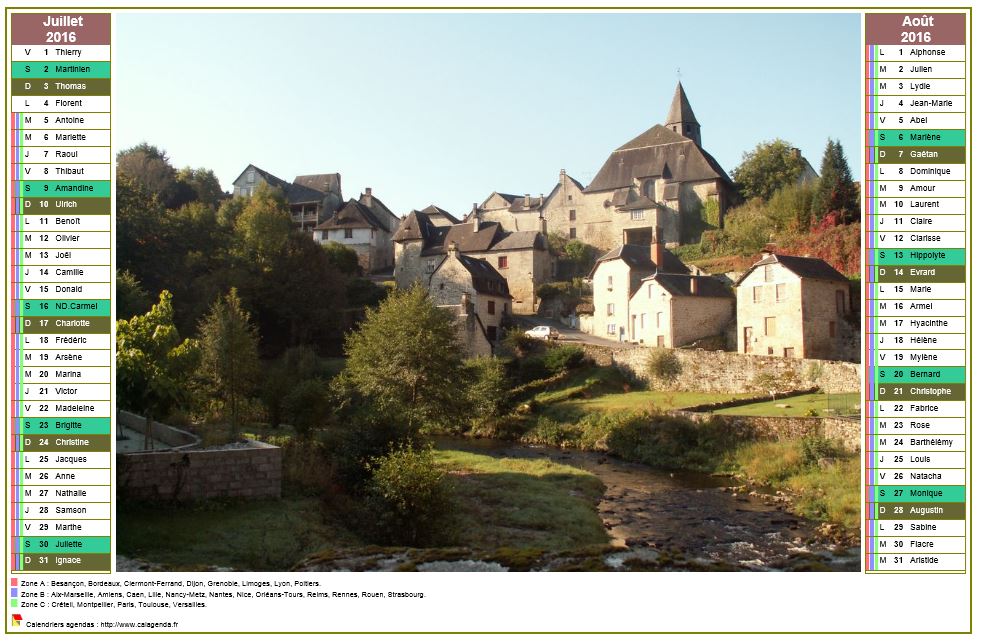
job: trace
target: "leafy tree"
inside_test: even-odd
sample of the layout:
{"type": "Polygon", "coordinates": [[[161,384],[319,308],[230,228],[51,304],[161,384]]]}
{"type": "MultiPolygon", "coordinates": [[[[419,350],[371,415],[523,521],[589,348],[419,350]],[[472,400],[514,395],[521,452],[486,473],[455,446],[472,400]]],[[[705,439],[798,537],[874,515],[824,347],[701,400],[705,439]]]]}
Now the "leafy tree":
{"type": "Polygon", "coordinates": [[[358,255],[353,249],[335,241],[331,241],[321,246],[326,255],[329,263],[342,273],[349,275],[357,275],[361,273],[361,269],[358,262],[358,255]]]}
{"type": "Polygon", "coordinates": [[[244,259],[256,262],[261,269],[269,271],[275,259],[285,246],[293,230],[289,209],[281,190],[271,188],[265,184],[261,184],[249,200],[235,221],[235,232],[239,250],[244,259]]]}
{"type": "Polygon", "coordinates": [[[231,421],[232,438],[238,439],[240,404],[251,392],[259,375],[258,336],[247,312],[242,309],[237,291],[234,287],[226,296],[215,301],[209,313],[201,324],[199,332],[202,352],[202,374],[212,391],[220,397],[231,421]]]}
{"type": "Polygon", "coordinates": [[[458,424],[460,412],[460,386],[463,381],[463,349],[459,344],[455,324],[450,315],[434,305],[425,289],[418,285],[412,289],[394,294],[381,303],[378,309],[367,311],[366,319],[357,331],[346,338],[345,346],[348,359],[345,374],[360,394],[373,401],[378,410],[390,416],[403,419],[413,426],[458,424]]]}
{"type": "Polygon", "coordinates": [[[742,195],[748,199],[758,197],[767,200],[781,187],[798,181],[805,167],[805,161],[788,142],[781,139],[759,143],[753,151],[743,153],[741,164],[733,171],[732,175],[742,195]]]}
{"type": "Polygon", "coordinates": [[[302,381],[292,386],[290,391],[283,400],[283,413],[298,435],[302,437],[308,436],[312,428],[323,425],[330,415],[331,407],[327,383],[316,378],[302,381]]]}
{"type": "Polygon", "coordinates": [[[181,192],[190,195],[189,201],[194,200],[213,207],[217,206],[225,194],[221,188],[220,183],[212,170],[204,168],[193,169],[188,166],[176,172],[176,181],[181,192]]]}
{"type": "Polygon", "coordinates": [[[164,204],[174,195],[175,170],[170,163],[165,151],[145,141],[133,147],[123,150],[117,153],[117,174],[130,178],[148,192],[156,196],[164,204]]]}
{"type": "Polygon", "coordinates": [[[651,351],[649,357],[647,366],[649,374],[661,382],[668,385],[676,382],[683,373],[683,367],[679,359],[671,349],[665,348],[656,348],[651,351]]]}
{"type": "Polygon", "coordinates": [[[812,205],[813,218],[819,219],[830,213],[837,213],[841,223],[850,223],[860,219],[859,193],[846,160],[841,143],[830,139],[827,143],[823,158],[820,175],[812,205]]]}
{"type": "Polygon", "coordinates": [[[162,291],[158,302],[148,313],[117,322],[116,357],[117,381],[117,402],[119,406],[143,415],[145,419],[145,448],[151,447],[151,430],[153,421],[164,417],[180,404],[189,399],[189,380],[196,367],[198,356],[197,348],[193,341],[186,339],[182,341],[173,322],[172,295],[167,291],[162,291]]]}
{"type": "Polygon", "coordinates": [[[579,240],[574,239],[566,243],[564,247],[564,253],[568,259],[572,262],[578,275],[585,275],[593,266],[595,255],[593,248],[579,240]]]}
{"type": "Polygon", "coordinates": [[[467,385],[466,396],[472,427],[477,428],[505,414],[509,405],[508,393],[510,386],[504,363],[501,359],[491,356],[468,359],[464,364],[467,385]]]}
{"type": "Polygon", "coordinates": [[[148,293],[132,273],[125,270],[117,273],[116,286],[117,310],[117,319],[127,319],[147,311],[150,306],[150,298],[148,293]]]}

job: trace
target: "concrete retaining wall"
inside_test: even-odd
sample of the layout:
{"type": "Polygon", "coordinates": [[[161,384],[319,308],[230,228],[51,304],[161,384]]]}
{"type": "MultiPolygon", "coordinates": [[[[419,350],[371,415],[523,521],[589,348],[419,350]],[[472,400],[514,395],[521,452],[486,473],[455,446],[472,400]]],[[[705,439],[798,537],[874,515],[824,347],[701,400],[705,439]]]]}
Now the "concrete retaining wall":
{"type": "MultiPolygon", "coordinates": [[[[189,432],[158,422],[153,422],[151,429],[153,439],[176,449],[185,449],[197,446],[200,442],[200,438],[189,432]]],[[[145,418],[127,411],[119,410],[117,414],[117,422],[133,430],[143,434],[146,428],[145,418]]]]}

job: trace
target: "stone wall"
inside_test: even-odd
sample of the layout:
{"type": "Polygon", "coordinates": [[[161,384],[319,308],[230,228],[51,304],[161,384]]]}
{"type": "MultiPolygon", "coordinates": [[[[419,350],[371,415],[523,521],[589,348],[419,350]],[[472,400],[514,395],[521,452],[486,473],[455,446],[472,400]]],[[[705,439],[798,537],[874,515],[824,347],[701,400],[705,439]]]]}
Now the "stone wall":
{"type": "Polygon", "coordinates": [[[696,422],[701,422],[714,418],[737,431],[758,438],[775,440],[782,439],[795,439],[818,433],[831,440],[841,441],[848,450],[859,453],[862,436],[862,425],[859,419],[842,417],[779,417],[718,415],[710,412],[696,412],[677,410],[669,412],[671,415],[684,417],[696,422]]]}
{"type": "Polygon", "coordinates": [[[767,373],[776,377],[784,390],[803,389],[815,386],[828,393],[848,393],[860,391],[860,365],[855,363],[753,355],[730,352],[677,349],[672,350],[682,366],[682,373],[676,381],[670,384],[652,380],[647,373],[647,364],[652,349],[633,346],[614,349],[585,344],[585,353],[601,365],[614,365],[656,390],[673,390],[724,393],[743,393],[756,391],[755,378],[761,373],[767,373]]]}
{"type": "MultiPolygon", "coordinates": [[[[282,449],[257,441],[248,441],[247,445],[224,449],[197,450],[193,449],[121,453],[116,455],[116,477],[117,493],[120,498],[147,500],[184,500],[220,497],[279,498],[281,494],[282,468],[282,449]]],[[[161,431],[155,425],[154,432],[157,439],[187,433],[172,427],[173,433],[161,431]]],[[[138,424],[142,430],[143,418],[127,412],[120,412],[119,416],[138,424]]]]}
{"type": "MultiPolygon", "coordinates": [[[[192,433],[158,422],[152,422],[151,433],[153,439],[174,449],[185,449],[195,447],[200,443],[200,439],[192,433]]],[[[146,422],[144,417],[120,409],[117,413],[117,422],[137,432],[144,434],[146,427],[146,422]]]]}

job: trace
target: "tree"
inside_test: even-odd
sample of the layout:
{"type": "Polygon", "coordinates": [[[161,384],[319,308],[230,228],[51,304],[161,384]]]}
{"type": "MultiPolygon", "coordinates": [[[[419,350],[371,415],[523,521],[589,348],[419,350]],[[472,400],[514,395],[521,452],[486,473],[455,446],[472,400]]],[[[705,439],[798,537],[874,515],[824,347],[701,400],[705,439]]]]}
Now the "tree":
{"type": "Polygon", "coordinates": [[[117,382],[117,402],[119,406],[143,415],[145,419],[145,448],[150,449],[152,442],[152,424],[155,419],[163,418],[177,406],[189,399],[189,380],[196,367],[198,355],[194,342],[187,339],[181,341],[173,321],[172,295],[167,291],[162,291],[158,302],[148,313],[117,322],[116,356],[117,382]]]}
{"type": "Polygon", "coordinates": [[[131,272],[125,270],[117,273],[116,287],[117,309],[117,319],[127,319],[147,311],[150,304],[149,294],[131,272]]]}
{"type": "Polygon", "coordinates": [[[361,269],[358,262],[358,255],[354,250],[347,246],[336,241],[332,241],[322,245],[323,251],[328,258],[328,262],[338,270],[346,275],[357,275],[361,273],[361,269]]]}
{"type": "Polygon", "coordinates": [[[765,200],[769,199],[773,193],[784,186],[799,180],[805,167],[805,161],[791,144],[781,139],[759,143],[752,152],[744,152],[741,164],[733,171],[732,175],[742,195],[748,199],[759,197],[765,200]]]}
{"type": "Polygon", "coordinates": [[[240,252],[245,259],[256,262],[261,269],[269,270],[274,261],[286,244],[293,230],[289,209],[281,190],[260,184],[235,221],[235,232],[240,252]]]}
{"type": "Polygon", "coordinates": [[[175,170],[170,163],[165,151],[158,148],[146,142],[142,142],[134,147],[120,151],[117,155],[117,174],[129,177],[145,190],[154,195],[163,203],[167,204],[173,195],[175,185],[175,170]]]}
{"type": "Polygon", "coordinates": [[[177,172],[176,181],[181,187],[181,192],[188,191],[192,200],[214,207],[218,205],[225,193],[221,188],[220,184],[213,171],[205,168],[194,169],[186,167],[177,172]]]}
{"type": "Polygon", "coordinates": [[[395,293],[381,303],[378,309],[368,311],[365,320],[358,330],[347,337],[345,343],[348,360],[345,373],[358,392],[372,401],[377,409],[384,414],[403,419],[414,427],[441,424],[457,424],[460,419],[460,388],[463,381],[463,349],[459,344],[455,323],[449,314],[435,306],[424,288],[418,285],[409,290],[395,293]]]}
{"type": "Polygon", "coordinates": [[[214,393],[219,396],[230,419],[233,439],[239,438],[240,403],[252,391],[259,373],[258,346],[258,336],[247,312],[242,309],[237,291],[234,287],[227,295],[216,300],[210,311],[201,324],[199,332],[202,355],[202,374],[214,393]]]}
{"type": "Polygon", "coordinates": [[[831,213],[837,213],[840,223],[850,223],[860,219],[859,193],[846,160],[841,143],[829,138],[824,154],[820,174],[812,204],[813,219],[820,219],[831,213]]]}

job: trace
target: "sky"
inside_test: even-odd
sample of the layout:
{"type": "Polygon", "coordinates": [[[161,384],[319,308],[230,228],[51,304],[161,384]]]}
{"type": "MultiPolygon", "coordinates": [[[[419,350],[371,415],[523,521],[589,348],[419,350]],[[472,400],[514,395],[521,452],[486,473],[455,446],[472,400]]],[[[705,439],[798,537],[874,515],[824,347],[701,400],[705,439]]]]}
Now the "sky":
{"type": "Polygon", "coordinates": [[[576,14],[510,13],[410,13],[117,13],[114,52],[114,146],[117,151],[147,141],[167,151],[173,165],[212,168],[226,190],[249,163],[289,181],[297,175],[340,172],[344,198],[356,198],[366,186],[398,216],[434,203],[459,216],[495,191],[535,195],[552,191],[561,168],[586,185],[614,149],[666,118],[677,80],[681,80],[702,129],[703,147],[730,173],[757,143],[781,137],[800,149],[818,172],[827,138],[842,140],[855,179],[861,163],[861,55],[859,14],[753,13],[727,14],[664,13],[576,14]]]}

